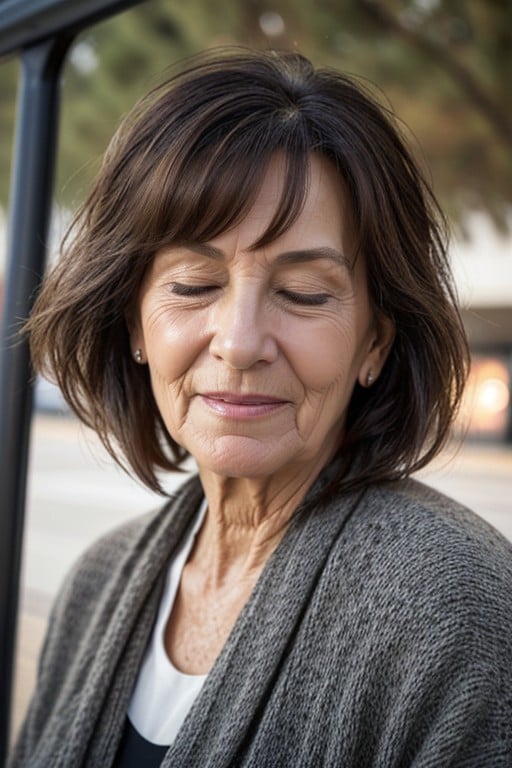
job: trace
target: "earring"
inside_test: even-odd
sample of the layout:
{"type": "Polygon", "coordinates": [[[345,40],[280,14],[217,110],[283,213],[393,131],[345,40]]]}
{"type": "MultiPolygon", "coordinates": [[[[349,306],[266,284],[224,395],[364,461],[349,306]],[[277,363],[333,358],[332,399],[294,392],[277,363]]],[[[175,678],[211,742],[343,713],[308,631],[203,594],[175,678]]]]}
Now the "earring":
{"type": "Polygon", "coordinates": [[[133,356],[134,360],[140,365],[143,361],[143,357],[141,349],[138,349],[134,351],[133,356]]]}
{"type": "Polygon", "coordinates": [[[370,370],[367,375],[366,384],[367,387],[371,387],[375,380],[375,378],[371,370],[370,370]]]}

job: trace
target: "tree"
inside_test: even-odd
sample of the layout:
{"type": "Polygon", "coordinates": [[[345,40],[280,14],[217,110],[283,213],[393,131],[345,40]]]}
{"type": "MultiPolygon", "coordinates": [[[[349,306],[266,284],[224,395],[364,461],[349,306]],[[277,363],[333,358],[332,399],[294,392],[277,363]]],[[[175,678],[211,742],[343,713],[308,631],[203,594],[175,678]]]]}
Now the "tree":
{"type": "MultiPolygon", "coordinates": [[[[62,133],[57,190],[58,198],[70,206],[80,199],[88,185],[109,138],[119,120],[139,96],[157,82],[158,76],[173,62],[211,45],[240,43],[258,47],[297,48],[319,65],[335,66],[375,84],[378,98],[390,104],[410,128],[418,150],[431,170],[434,187],[452,218],[462,224],[468,211],[479,208],[488,212],[499,226],[505,227],[512,202],[512,128],[510,120],[512,96],[512,2],[506,0],[408,0],[228,0],[189,0],[184,4],[167,0],[151,0],[86,32],[77,42],[65,70],[62,133]]],[[[11,63],[1,67],[0,96],[0,129],[3,135],[11,120],[15,69],[11,63]]],[[[3,140],[0,149],[1,200],[6,200],[8,154],[3,140]]]]}

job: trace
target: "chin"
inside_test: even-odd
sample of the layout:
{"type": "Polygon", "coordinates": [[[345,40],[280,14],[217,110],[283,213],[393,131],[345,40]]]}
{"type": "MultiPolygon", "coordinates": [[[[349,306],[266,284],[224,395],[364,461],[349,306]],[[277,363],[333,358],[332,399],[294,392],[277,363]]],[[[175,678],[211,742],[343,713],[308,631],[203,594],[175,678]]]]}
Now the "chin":
{"type": "Polygon", "coordinates": [[[194,453],[197,464],[200,468],[225,477],[252,478],[270,476],[286,468],[287,464],[292,462],[293,458],[288,451],[282,451],[253,438],[228,436],[230,437],[221,437],[216,440],[212,451],[198,451],[194,453]]]}

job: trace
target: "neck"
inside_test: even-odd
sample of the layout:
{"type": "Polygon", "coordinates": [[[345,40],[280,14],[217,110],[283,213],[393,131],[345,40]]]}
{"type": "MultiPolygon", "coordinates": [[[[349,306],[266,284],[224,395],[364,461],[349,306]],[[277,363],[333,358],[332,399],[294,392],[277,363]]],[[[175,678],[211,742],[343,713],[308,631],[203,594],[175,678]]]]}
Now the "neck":
{"type": "Polygon", "coordinates": [[[220,476],[205,470],[199,471],[208,504],[208,512],[194,548],[193,558],[208,574],[208,580],[213,587],[219,587],[232,579],[243,580],[255,580],[283,536],[296,509],[303,499],[322,468],[317,466],[290,473],[287,477],[255,478],[230,478],[220,476]]]}

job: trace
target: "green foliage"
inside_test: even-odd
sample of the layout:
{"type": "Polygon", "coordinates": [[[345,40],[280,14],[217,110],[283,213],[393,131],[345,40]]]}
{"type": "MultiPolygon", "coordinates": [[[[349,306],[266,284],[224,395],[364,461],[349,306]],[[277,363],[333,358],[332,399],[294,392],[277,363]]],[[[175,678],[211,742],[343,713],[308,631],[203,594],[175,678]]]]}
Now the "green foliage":
{"type": "Polygon", "coordinates": [[[18,79],[18,62],[14,58],[0,63],[0,205],[6,202],[9,188],[12,150],[12,139],[14,126],[16,95],[18,79]]]}
{"type": "MultiPolygon", "coordinates": [[[[143,93],[153,86],[171,64],[208,46],[232,44],[299,49],[318,65],[335,66],[374,83],[385,103],[389,102],[411,130],[418,150],[430,170],[436,191],[453,219],[461,221],[469,208],[486,209],[502,227],[512,201],[512,88],[512,4],[506,0],[419,0],[245,0],[147,0],[139,6],[86,32],[76,43],[65,70],[61,138],[56,193],[59,200],[72,206],[82,197],[98,165],[98,161],[121,117],[143,93]]],[[[8,136],[12,123],[16,67],[10,61],[0,66],[0,200],[6,200],[9,156],[8,136]]]]}

